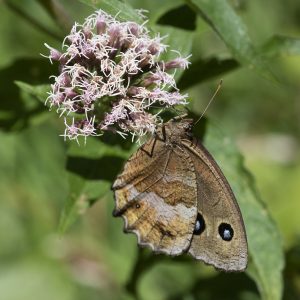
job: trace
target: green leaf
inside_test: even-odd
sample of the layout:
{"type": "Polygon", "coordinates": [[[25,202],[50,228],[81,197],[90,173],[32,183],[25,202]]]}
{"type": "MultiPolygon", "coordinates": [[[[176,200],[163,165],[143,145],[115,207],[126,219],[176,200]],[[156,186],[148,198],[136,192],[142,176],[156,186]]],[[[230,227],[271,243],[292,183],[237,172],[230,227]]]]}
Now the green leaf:
{"type": "Polygon", "coordinates": [[[95,9],[101,9],[122,21],[134,21],[138,23],[143,23],[144,21],[142,17],[138,14],[136,10],[132,8],[129,4],[123,1],[113,0],[80,0],[81,2],[90,6],[94,8],[95,9]]]}
{"type": "Polygon", "coordinates": [[[220,37],[231,51],[233,56],[243,65],[250,69],[254,69],[266,78],[274,80],[274,75],[269,70],[264,59],[263,58],[254,47],[252,42],[248,34],[247,27],[233,9],[227,2],[226,0],[185,0],[185,2],[203,18],[220,37]]]}
{"type": "Polygon", "coordinates": [[[36,115],[43,111],[47,111],[44,106],[47,94],[44,99],[36,100],[28,89],[22,86],[21,89],[16,87],[16,81],[20,82],[25,81],[29,84],[36,84],[48,81],[49,76],[52,72],[53,66],[41,59],[19,59],[7,68],[0,70],[0,79],[1,83],[0,88],[0,96],[1,100],[0,105],[0,109],[5,117],[0,116],[0,127],[6,130],[18,130],[27,127],[28,122],[32,115],[36,115]]]}
{"type": "Polygon", "coordinates": [[[0,226],[3,230],[3,225],[9,225],[10,231],[13,231],[9,235],[3,231],[2,237],[6,237],[5,240],[1,240],[2,246],[0,256],[5,250],[10,257],[13,253],[18,254],[14,257],[23,257],[25,249],[32,249],[36,247],[36,243],[44,239],[46,235],[53,232],[57,226],[57,213],[61,208],[63,202],[67,195],[67,181],[64,175],[64,169],[66,157],[64,144],[55,127],[48,122],[41,125],[32,127],[17,133],[6,133],[0,132],[1,145],[0,150],[1,161],[0,168],[0,192],[2,199],[1,211],[5,211],[5,206],[7,206],[9,214],[7,216],[10,222],[5,224],[5,218],[0,226]],[[12,201],[17,201],[18,205],[15,209],[11,210],[10,205],[12,201]],[[20,242],[20,247],[16,247],[16,241],[20,242]]]}
{"type": "Polygon", "coordinates": [[[257,300],[261,299],[258,292],[254,281],[244,273],[236,273],[214,272],[212,267],[204,266],[202,262],[198,262],[193,259],[179,263],[180,256],[169,260],[164,255],[162,260],[154,264],[150,261],[145,261],[141,260],[143,266],[147,269],[143,278],[139,284],[139,290],[141,295],[141,299],[148,299],[147,295],[151,294],[153,299],[196,299],[207,300],[216,299],[253,300],[257,300]],[[202,270],[201,274],[198,270],[202,270]]]}
{"type": "Polygon", "coordinates": [[[33,86],[19,81],[15,81],[15,83],[20,89],[20,99],[22,104],[22,108],[23,112],[22,116],[15,121],[14,128],[20,130],[32,125],[36,125],[42,123],[47,119],[53,115],[49,113],[44,104],[47,97],[46,93],[49,89],[49,85],[43,85],[33,86]]]}
{"type": "MultiPolygon", "coordinates": [[[[57,2],[56,2],[49,0],[37,0],[37,1],[44,9],[53,20],[62,30],[67,32],[72,26],[72,24],[69,13],[68,9],[67,9],[62,5],[57,2]]],[[[77,4],[76,2],[75,5],[77,4]]]]}
{"type": "Polygon", "coordinates": [[[132,150],[133,146],[138,146],[130,141],[131,147],[124,150],[122,147],[121,142],[125,143],[127,141],[122,138],[113,145],[112,146],[108,138],[114,138],[117,136],[111,133],[107,133],[107,139],[104,141],[102,141],[103,136],[100,136],[101,140],[96,137],[90,137],[87,140],[86,145],[82,146],[78,146],[78,144],[74,142],[70,142],[69,148],[68,149],[68,153],[69,157],[81,157],[91,159],[98,159],[105,156],[113,156],[125,158],[128,158],[132,150]]]}
{"type": "Polygon", "coordinates": [[[225,59],[221,60],[214,57],[209,59],[205,60],[200,59],[192,63],[189,67],[183,74],[178,83],[178,88],[184,90],[182,89],[187,89],[193,86],[202,82],[210,79],[216,76],[221,76],[221,75],[236,69],[239,67],[239,63],[233,59],[225,59]]]}
{"type": "MultiPolygon", "coordinates": [[[[39,5],[34,1],[14,1],[8,0],[6,1],[1,1],[0,18],[0,58],[0,68],[7,67],[13,63],[16,59],[34,58],[38,57],[40,53],[45,53],[45,48],[44,43],[47,39],[47,43],[53,45],[57,42],[56,25],[47,15],[39,5]],[[45,31],[49,34],[53,33],[52,36],[48,35],[45,35],[45,31]]],[[[24,65],[24,68],[17,70],[22,73],[26,71],[27,76],[31,77],[32,75],[24,65]]],[[[14,79],[19,78],[19,74],[15,73],[14,79]]],[[[34,73],[38,73],[36,69],[34,73]]]]}
{"type": "Polygon", "coordinates": [[[96,201],[105,197],[110,191],[111,183],[120,171],[125,159],[129,157],[130,151],[126,151],[117,146],[110,146],[103,143],[97,138],[88,138],[86,146],[80,147],[75,143],[70,143],[70,146],[68,150],[68,157],[66,166],[69,185],[69,191],[66,204],[61,215],[59,228],[59,232],[63,233],[96,201]]]}
{"type": "Polygon", "coordinates": [[[62,234],[77,220],[79,216],[83,215],[86,211],[94,202],[103,197],[109,190],[109,183],[102,181],[96,180],[98,181],[87,180],[76,174],[67,171],[67,175],[69,184],[69,191],[65,206],[61,214],[59,226],[59,233],[62,234]]]}
{"type": "MultiPolygon", "coordinates": [[[[193,32],[169,26],[163,26],[157,25],[152,27],[155,32],[159,32],[161,36],[166,36],[163,40],[163,44],[169,45],[167,51],[161,54],[160,59],[167,61],[171,60],[179,56],[177,52],[178,51],[182,57],[188,57],[191,53],[194,35],[193,32]],[[175,50],[175,52],[170,50],[175,50]]],[[[184,70],[177,69],[175,76],[176,82],[184,72],[184,70]]]]}
{"type": "Polygon", "coordinates": [[[44,104],[46,100],[48,95],[47,96],[47,92],[49,92],[50,88],[51,87],[47,84],[33,86],[24,82],[19,81],[15,81],[15,84],[23,91],[34,96],[40,101],[44,104]]]}
{"type": "Polygon", "coordinates": [[[300,55],[300,40],[299,38],[295,38],[279,35],[275,35],[264,44],[261,49],[266,56],[270,57],[274,57],[286,55],[300,55]]]}
{"type": "Polygon", "coordinates": [[[143,0],[142,5],[140,0],[128,0],[128,4],[129,2],[133,7],[137,9],[142,8],[149,12],[146,14],[149,18],[149,22],[151,25],[155,24],[158,19],[163,15],[174,8],[182,5],[182,0],[168,0],[160,1],[159,4],[155,1],[151,0],[143,0]]]}
{"type": "Polygon", "coordinates": [[[229,182],[235,194],[241,209],[246,228],[250,257],[250,261],[247,272],[255,281],[259,289],[263,299],[276,300],[281,299],[282,291],[282,271],[284,266],[284,262],[282,242],[277,227],[270,216],[265,206],[261,200],[253,179],[251,175],[244,166],[243,159],[240,153],[228,137],[224,137],[223,133],[214,126],[210,124],[207,129],[205,137],[205,144],[220,166],[229,182]]]}
{"type": "Polygon", "coordinates": [[[185,5],[181,5],[181,6],[173,8],[168,11],[157,20],[157,23],[161,25],[167,25],[187,30],[192,30],[192,31],[196,29],[196,13],[189,6],[185,5]]]}

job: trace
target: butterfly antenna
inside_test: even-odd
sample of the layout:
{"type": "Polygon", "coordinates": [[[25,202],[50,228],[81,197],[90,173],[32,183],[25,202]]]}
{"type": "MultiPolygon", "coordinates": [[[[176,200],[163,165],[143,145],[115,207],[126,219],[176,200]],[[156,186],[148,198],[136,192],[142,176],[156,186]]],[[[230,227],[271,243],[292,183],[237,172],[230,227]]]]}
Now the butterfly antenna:
{"type": "Polygon", "coordinates": [[[206,112],[212,102],[219,91],[222,85],[223,81],[222,78],[219,83],[215,92],[211,98],[203,112],[199,118],[194,124],[195,125],[200,121],[206,112]]]}

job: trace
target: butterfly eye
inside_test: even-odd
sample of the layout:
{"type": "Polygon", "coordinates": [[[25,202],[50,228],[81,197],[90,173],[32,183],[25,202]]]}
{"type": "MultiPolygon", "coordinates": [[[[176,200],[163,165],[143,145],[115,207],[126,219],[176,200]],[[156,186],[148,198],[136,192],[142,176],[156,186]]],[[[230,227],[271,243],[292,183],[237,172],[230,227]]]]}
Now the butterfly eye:
{"type": "Polygon", "coordinates": [[[139,209],[140,208],[140,204],[136,203],[138,204],[135,204],[135,208],[139,209]]]}
{"type": "Polygon", "coordinates": [[[231,241],[233,237],[234,233],[234,232],[230,224],[225,223],[221,223],[219,226],[219,234],[224,241],[231,241]]]}
{"type": "Polygon", "coordinates": [[[198,213],[194,229],[194,235],[200,235],[205,229],[205,223],[203,218],[201,214],[199,213],[198,213]]]}
{"type": "Polygon", "coordinates": [[[191,129],[191,124],[189,123],[185,123],[183,126],[184,129],[187,130],[191,129]]]}

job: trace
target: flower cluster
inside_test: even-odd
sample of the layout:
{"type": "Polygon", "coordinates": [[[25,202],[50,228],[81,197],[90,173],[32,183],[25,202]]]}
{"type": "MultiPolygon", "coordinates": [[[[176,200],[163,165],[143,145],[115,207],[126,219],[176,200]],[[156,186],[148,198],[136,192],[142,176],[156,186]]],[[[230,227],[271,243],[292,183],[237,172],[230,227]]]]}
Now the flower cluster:
{"type": "Polygon", "coordinates": [[[75,24],[63,43],[63,53],[45,44],[50,50],[49,59],[60,63],[60,75],[55,77],[47,101],[50,108],[55,107],[59,114],[65,116],[66,129],[64,135],[70,139],[76,139],[81,136],[101,135],[104,131],[109,130],[119,133],[124,137],[130,134],[139,137],[149,132],[154,133],[156,125],[160,122],[159,114],[164,108],[180,104],[186,104],[187,95],[181,95],[176,87],[174,76],[176,68],[186,69],[189,64],[187,58],[178,57],[170,61],[165,62],[159,59],[160,54],[168,47],[162,43],[159,35],[152,37],[146,27],[133,22],[119,22],[113,17],[101,10],[88,17],[82,25],[75,24]],[[161,109],[154,112],[152,107],[158,105],[161,109]]]}

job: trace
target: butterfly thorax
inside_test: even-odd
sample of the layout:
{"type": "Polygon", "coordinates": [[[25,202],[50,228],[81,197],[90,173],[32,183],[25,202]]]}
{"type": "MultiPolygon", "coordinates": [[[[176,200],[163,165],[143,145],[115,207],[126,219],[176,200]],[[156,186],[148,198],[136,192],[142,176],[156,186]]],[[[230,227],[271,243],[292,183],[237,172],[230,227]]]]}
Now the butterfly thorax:
{"type": "Polygon", "coordinates": [[[166,145],[177,145],[181,143],[182,139],[189,139],[191,138],[191,134],[192,120],[188,119],[183,119],[179,120],[175,119],[172,119],[166,123],[158,128],[156,132],[156,135],[165,141],[166,145]]]}

